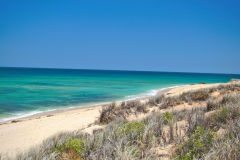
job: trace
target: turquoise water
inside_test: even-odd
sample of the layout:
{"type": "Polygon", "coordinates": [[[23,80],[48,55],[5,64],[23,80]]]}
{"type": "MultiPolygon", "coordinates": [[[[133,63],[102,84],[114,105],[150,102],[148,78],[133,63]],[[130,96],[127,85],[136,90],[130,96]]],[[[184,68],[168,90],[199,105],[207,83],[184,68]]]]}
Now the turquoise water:
{"type": "Polygon", "coordinates": [[[0,68],[0,120],[6,120],[10,118],[24,116],[26,115],[59,108],[63,108],[77,106],[81,106],[106,102],[128,99],[140,96],[153,95],[157,89],[202,82],[211,83],[222,82],[226,82],[233,78],[240,78],[240,75],[220,74],[179,73],[159,72],[147,72],[125,71],[84,70],[56,69],[3,68],[0,68]]]}

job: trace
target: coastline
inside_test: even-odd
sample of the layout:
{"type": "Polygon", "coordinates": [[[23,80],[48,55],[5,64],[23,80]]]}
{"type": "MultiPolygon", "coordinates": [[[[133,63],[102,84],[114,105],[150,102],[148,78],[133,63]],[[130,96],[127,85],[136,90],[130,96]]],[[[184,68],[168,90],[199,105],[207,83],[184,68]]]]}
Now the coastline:
{"type": "Polygon", "coordinates": [[[40,111],[36,110],[24,113],[23,114],[5,118],[0,119],[0,125],[3,124],[16,121],[20,121],[33,118],[50,115],[58,113],[66,112],[67,111],[83,109],[96,107],[105,105],[109,104],[113,102],[120,103],[126,101],[131,101],[153,97],[160,94],[165,91],[167,91],[171,89],[183,86],[188,86],[186,85],[181,85],[177,86],[173,86],[164,88],[156,89],[152,89],[143,93],[140,93],[136,95],[126,96],[127,98],[119,100],[106,102],[102,102],[100,103],[83,105],[69,106],[58,108],[48,110],[44,111],[40,111]]]}
{"type": "MultiPolygon", "coordinates": [[[[94,130],[94,124],[100,115],[100,111],[103,105],[102,105],[98,105],[92,106],[71,108],[62,110],[57,110],[49,112],[45,112],[41,114],[34,115],[34,116],[27,117],[13,121],[14,120],[0,123],[0,152],[4,154],[10,155],[11,157],[15,155],[31,148],[39,144],[44,140],[60,132],[77,132],[84,129],[87,130],[94,130]]],[[[159,90],[156,95],[160,95],[163,94],[167,96],[173,96],[181,93],[187,91],[217,86],[225,83],[215,83],[213,84],[199,84],[183,86],[173,88],[163,89],[159,90]]],[[[151,97],[140,98],[135,100],[145,101],[150,98],[155,96],[149,96],[151,97]]],[[[123,102],[121,101],[116,103],[123,102]]]]}

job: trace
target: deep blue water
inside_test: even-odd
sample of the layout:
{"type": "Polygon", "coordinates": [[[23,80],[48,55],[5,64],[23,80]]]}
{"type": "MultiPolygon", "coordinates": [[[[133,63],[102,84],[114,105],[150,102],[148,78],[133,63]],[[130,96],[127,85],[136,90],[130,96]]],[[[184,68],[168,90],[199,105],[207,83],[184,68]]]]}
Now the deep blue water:
{"type": "Polygon", "coordinates": [[[226,82],[233,78],[240,78],[240,75],[226,74],[179,73],[167,72],[151,72],[129,71],[117,71],[95,70],[58,69],[44,69],[22,68],[0,68],[0,119],[23,115],[29,113],[38,112],[65,107],[80,106],[120,100],[132,98],[139,96],[149,95],[153,94],[156,89],[202,82],[211,83],[222,82],[226,82]]]}

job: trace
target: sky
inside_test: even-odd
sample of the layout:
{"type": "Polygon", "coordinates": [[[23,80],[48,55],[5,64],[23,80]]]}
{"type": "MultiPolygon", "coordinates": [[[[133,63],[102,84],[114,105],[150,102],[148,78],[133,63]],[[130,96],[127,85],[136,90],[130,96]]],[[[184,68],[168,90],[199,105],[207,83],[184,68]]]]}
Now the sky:
{"type": "Polygon", "coordinates": [[[85,1],[81,0],[33,0],[0,0],[0,66],[5,67],[22,67],[55,68],[97,69],[124,70],[167,71],[182,72],[226,73],[240,73],[240,1],[226,0],[162,0],[155,1],[153,0],[95,0],[97,1],[89,0],[85,1]]]}

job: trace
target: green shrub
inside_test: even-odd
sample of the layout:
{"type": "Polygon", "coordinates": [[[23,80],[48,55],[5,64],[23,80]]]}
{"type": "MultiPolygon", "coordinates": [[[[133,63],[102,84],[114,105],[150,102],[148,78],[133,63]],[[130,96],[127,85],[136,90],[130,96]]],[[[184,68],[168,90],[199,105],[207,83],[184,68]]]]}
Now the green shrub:
{"type": "Polygon", "coordinates": [[[172,113],[166,112],[163,114],[163,122],[165,125],[170,123],[173,122],[174,116],[172,113]]]}
{"type": "Polygon", "coordinates": [[[79,155],[83,153],[85,148],[83,139],[81,138],[72,138],[70,139],[63,144],[56,148],[56,150],[59,154],[60,153],[66,152],[72,150],[76,151],[79,155]]]}
{"type": "Polygon", "coordinates": [[[239,140],[240,134],[240,119],[236,119],[238,120],[230,121],[228,124],[226,128],[226,131],[222,138],[219,139],[214,142],[211,148],[208,153],[205,154],[204,157],[205,160],[224,160],[222,159],[230,160],[239,160],[240,158],[240,138],[239,140]]]}
{"type": "Polygon", "coordinates": [[[138,122],[137,121],[133,122],[129,122],[125,121],[119,126],[118,130],[119,129],[122,136],[124,135],[128,135],[134,133],[136,133],[137,137],[136,137],[137,139],[141,138],[145,127],[146,123],[142,121],[138,122]]]}
{"type": "Polygon", "coordinates": [[[211,128],[216,127],[218,128],[227,124],[227,122],[228,122],[232,120],[238,119],[240,116],[240,108],[237,106],[233,106],[231,107],[225,108],[227,107],[225,107],[213,114],[209,117],[207,119],[205,122],[205,125],[211,128]]]}
{"type": "Polygon", "coordinates": [[[230,117],[230,113],[228,109],[226,108],[222,108],[221,110],[216,113],[212,115],[212,117],[215,122],[226,123],[228,119],[229,121],[230,117]]]}
{"type": "Polygon", "coordinates": [[[141,152],[139,147],[135,145],[133,145],[125,147],[125,150],[129,150],[129,152],[130,152],[132,157],[134,157],[139,158],[140,156],[140,154],[141,152]]]}
{"type": "Polygon", "coordinates": [[[184,143],[180,145],[176,152],[175,159],[181,160],[185,160],[200,159],[204,153],[208,152],[214,140],[215,135],[215,131],[211,130],[206,130],[202,127],[198,126],[194,132],[189,139],[189,140],[184,143]]]}

